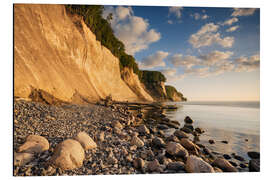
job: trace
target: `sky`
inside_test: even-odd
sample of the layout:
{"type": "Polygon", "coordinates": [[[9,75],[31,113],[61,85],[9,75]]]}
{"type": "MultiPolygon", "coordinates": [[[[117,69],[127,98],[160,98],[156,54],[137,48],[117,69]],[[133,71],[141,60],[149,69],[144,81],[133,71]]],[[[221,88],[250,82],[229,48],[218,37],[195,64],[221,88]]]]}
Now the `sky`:
{"type": "Polygon", "coordinates": [[[260,9],[252,8],[232,8],[180,7],[136,6],[106,6],[102,16],[106,17],[111,12],[114,18],[110,22],[116,36],[119,39],[125,44],[126,52],[134,56],[140,68],[144,70],[157,70],[162,72],[167,78],[166,84],[175,86],[177,90],[183,93],[190,101],[259,101],[260,95],[260,9]]]}

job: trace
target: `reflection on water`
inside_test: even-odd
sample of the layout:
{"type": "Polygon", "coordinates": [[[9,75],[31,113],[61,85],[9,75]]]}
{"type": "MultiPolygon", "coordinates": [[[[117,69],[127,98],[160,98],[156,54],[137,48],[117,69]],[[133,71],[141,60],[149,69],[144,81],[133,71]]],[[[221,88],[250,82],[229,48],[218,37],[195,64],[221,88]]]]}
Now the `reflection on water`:
{"type": "Polygon", "coordinates": [[[183,127],[184,121],[185,116],[190,116],[194,121],[194,127],[199,127],[204,128],[206,132],[200,136],[200,140],[202,144],[206,145],[210,149],[217,152],[229,154],[234,153],[238,154],[248,159],[247,152],[250,151],[260,151],[260,137],[259,106],[252,105],[243,103],[232,103],[232,107],[227,101],[223,107],[221,102],[217,105],[213,104],[193,103],[178,103],[178,108],[179,107],[177,111],[166,111],[166,114],[170,119],[179,121],[183,127]],[[212,139],[215,141],[215,144],[209,144],[207,140],[212,139]],[[225,144],[220,141],[225,140],[229,142],[228,144],[225,144]]]}

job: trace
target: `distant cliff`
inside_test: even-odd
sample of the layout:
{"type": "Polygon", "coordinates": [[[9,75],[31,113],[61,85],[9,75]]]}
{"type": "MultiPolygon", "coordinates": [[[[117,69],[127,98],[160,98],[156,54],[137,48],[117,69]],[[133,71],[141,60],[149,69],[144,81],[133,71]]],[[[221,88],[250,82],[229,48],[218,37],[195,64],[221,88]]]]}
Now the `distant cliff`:
{"type": "Polygon", "coordinates": [[[187,98],[184,97],[182,93],[178,92],[173,86],[166,85],[165,87],[167,95],[167,99],[173,101],[187,101],[187,98]]]}

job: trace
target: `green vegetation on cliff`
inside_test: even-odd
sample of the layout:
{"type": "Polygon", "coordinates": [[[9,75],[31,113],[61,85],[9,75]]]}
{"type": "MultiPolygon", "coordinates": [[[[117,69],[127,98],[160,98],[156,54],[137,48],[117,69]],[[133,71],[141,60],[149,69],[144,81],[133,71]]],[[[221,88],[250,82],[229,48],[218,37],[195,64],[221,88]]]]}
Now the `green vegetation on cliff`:
{"type": "Polygon", "coordinates": [[[66,10],[72,14],[77,14],[83,17],[83,19],[85,23],[95,35],[98,41],[99,40],[100,41],[102,45],[109,49],[112,53],[114,55],[119,58],[120,62],[120,68],[127,67],[133,69],[133,72],[139,75],[139,70],[138,65],[135,60],[134,57],[125,53],[125,47],[123,43],[116,38],[112,29],[109,22],[108,21],[113,18],[111,14],[105,20],[102,16],[102,12],[103,14],[104,7],[100,5],[66,5],[66,10]]]}
{"type": "Polygon", "coordinates": [[[101,44],[110,50],[114,56],[118,57],[120,61],[119,65],[121,70],[125,67],[132,69],[135,74],[137,74],[141,82],[144,84],[151,96],[155,96],[156,100],[159,96],[159,99],[166,100],[166,95],[161,88],[160,84],[165,82],[166,80],[165,76],[161,72],[157,71],[150,71],[142,70],[144,71],[139,70],[138,65],[134,57],[130,55],[126,54],[124,44],[119,40],[115,36],[110,24],[110,20],[114,18],[110,13],[105,20],[102,16],[103,11],[105,6],[97,5],[65,5],[66,9],[68,13],[80,15],[83,19],[85,23],[95,35],[97,39],[101,42],[101,44]]]}
{"type": "Polygon", "coordinates": [[[143,70],[142,72],[141,70],[141,74],[140,78],[141,82],[146,83],[162,82],[165,82],[166,80],[165,76],[160,72],[158,71],[151,71],[143,70]]]}
{"type": "Polygon", "coordinates": [[[175,87],[167,85],[165,87],[167,95],[167,99],[172,100],[173,102],[175,94],[177,96],[180,98],[181,98],[182,101],[186,101],[187,100],[183,95],[182,93],[177,91],[175,87]]]}

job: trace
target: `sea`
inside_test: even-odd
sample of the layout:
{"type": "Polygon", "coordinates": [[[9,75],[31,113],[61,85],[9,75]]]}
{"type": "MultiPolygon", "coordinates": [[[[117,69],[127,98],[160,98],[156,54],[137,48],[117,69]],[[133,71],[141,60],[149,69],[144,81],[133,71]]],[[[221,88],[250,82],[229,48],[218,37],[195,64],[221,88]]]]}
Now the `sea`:
{"type": "Polygon", "coordinates": [[[213,151],[224,154],[230,154],[234,153],[243,157],[248,160],[249,160],[247,153],[249,151],[260,151],[260,102],[255,101],[249,102],[245,101],[239,102],[225,102],[217,101],[219,102],[195,101],[189,101],[187,102],[169,102],[166,104],[172,104],[177,105],[178,109],[174,111],[168,110],[164,113],[172,120],[180,121],[181,126],[185,125],[184,124],[184,118],[188,116],[195,121],[193,124],[194,128],[199,127],[204,129],[205,133],[200,136],[200,140],[201,144],[206,145],[207,148],[213,151]],[[215,144],[210,144],[208,139],[213,139],[215,142],[215,144]],[[228,141],[228,144],[221,143],[224,140],[228,141]]]}

